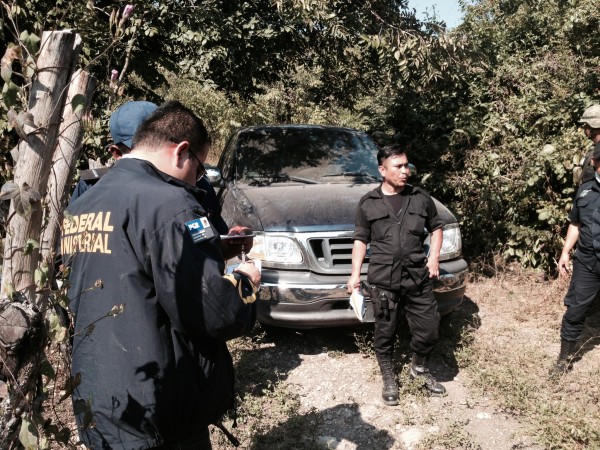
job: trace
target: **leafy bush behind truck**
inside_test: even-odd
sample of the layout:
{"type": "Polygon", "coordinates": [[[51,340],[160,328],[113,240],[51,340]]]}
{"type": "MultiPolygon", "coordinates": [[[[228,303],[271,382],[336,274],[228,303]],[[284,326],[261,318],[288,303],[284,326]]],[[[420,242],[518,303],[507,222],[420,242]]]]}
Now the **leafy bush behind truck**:
{"type": "MultiPolygon", "coordinates": [[[[229,225],[246,225],[255,231],[254,246],[248,257],[262,259],[262,284],[258,306],[258,320],[264,324],[295,328],[305,328],[352,325],[359,323],[349,305],[346,283],[350,275],[355,213],[360,198],[381,183],[376,156],[378,147],[366,134],[349,128],[311,125],[268,125],[241,128],[234,132],[221,156],[218,166],[219,171],[213,179],[223,210],[223,217],[229,225]]],[[[462,258],[462,244],[459,226],[453,214],[435,199],[436,206],[444,224],[439,278],[434,282],[434,293],[442,314],[447,314],[463,301],[468,264],[462,258]]],[[[367,322],[373,321],[372,307],[367,297],[367,322]]],[[[365,279],[368,268],[369,250],[361,271],[365,279]]]]}

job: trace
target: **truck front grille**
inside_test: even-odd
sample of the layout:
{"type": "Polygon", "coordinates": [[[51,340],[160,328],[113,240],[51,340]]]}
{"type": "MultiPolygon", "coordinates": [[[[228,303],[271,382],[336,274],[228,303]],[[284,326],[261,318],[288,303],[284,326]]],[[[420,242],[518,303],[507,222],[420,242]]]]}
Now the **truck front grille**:
{"type": "Polygon", "coordinates": [[[308,239],[308,249],[314,259],[319,267],[326,270],[340,270],[351,271],[351,259],[352,255],[353,241],[351,237],[328,237],[326,238],[314,238],[308,239]]]}

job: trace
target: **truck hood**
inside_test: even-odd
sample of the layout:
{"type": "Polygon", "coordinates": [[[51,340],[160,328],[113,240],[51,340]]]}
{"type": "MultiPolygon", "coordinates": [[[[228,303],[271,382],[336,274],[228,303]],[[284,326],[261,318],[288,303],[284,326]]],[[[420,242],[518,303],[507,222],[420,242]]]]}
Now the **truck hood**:
{"type": "MultiPolygon", "coordinates": [[[[363,195],[378,186],[378,184],[336,184],[285,184],[274,186],[251,187],[239,184],[231,193],[235,197],[237,206],[231,217],[226,218],[227,222],[238,224],[251,222],[255,230],[259,229],[256,225],[261,224],[263,231],[280,232],[343,231],[353,231],[355,227],[355,216],[358,202],[363,195]]],[[[457,220],[452,213],[439,202],[435,201],[438,211],[444,223],[453,223],[457,220]]]]}

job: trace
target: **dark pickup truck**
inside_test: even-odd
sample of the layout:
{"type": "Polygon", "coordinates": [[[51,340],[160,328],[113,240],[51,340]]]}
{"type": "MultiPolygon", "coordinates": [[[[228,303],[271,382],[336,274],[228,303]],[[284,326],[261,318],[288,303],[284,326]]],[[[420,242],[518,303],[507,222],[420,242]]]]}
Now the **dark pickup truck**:
{"type": "MultiPolygon", "coordinates": [[[[241,128],[234,132],[221,156],[213,181],[223,208],[223,217],[229,225],[244,225],[253,229],[256,235],[250,257],[262,260],[262,284],[258,306],[258,319],[263,324],[294,328],[308,328],[353,325],[359,323],[349,304],[346,283],[350,275],[355,214],[359,199],[381,182],[376,156],[378,148],[368,135],[350,128],[310,125],[268,125],[241,128]]],[[[444,221],[443,242],[440,259],[440,277],[435,281],[434,290],[441,314],[448,313],[463,301],[468,266],[462,257],[461,233],[455,216],[436,200],[438,212],[444,221]]],[[[367,297],[367,322],[373,320],[372,307],[367,297]]],[[[361,272],[366,279],[369,251],[361,272]]]]}

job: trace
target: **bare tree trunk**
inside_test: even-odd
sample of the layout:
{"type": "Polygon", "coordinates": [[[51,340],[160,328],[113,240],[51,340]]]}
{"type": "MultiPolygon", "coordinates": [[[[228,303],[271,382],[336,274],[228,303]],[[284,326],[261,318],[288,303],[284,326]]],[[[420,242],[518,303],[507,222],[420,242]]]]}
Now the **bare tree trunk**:
{"type": "Polygon", "coordinates": [[[22,448],[18,439],[22,421],[26,417],[37,430],[32,436],[41,436],[42,425],[38,420],[43,398],[40,391],[42,363],[45,359],[44,350],[48,338],[44,327],[45,305],[48,289],[41,290],[42,295],[37,298],[34,272],[40,263],[40,257],[50,258],[57,238],[65,196],[66,185],[75,165],[83,134],[81,116],[89,107],[91,97],[96,83],[87,73],[79,72],[71,77],[80,46],[80,39],[73,31],[43,32],[36,75],[31,88],[28,111],[33,115],[37,129],[29,132],[25,140],[20,143],[18,159],[16,164],[14,182],[24,192],[19,201],[27,201],[27,188],[38,193],[47,206],[48,229],[42,234],[44,213],[40,199],[31,203],[34,208],[29,218],[16,214],[19,199],[12,199],[7,221],[0,299],[0,374],[10,386],[9,394],[0,405],[0,449],[22,448]],[[72,100],[78,93],[83,94],[86,100],[83,110],[73,110],[72,100]],[[27,255],[23,249],[29,239],[40,243],[40,248],[27,255]],[[19,293],[8,299],[8,292],[19,293]],[[66,115],[62,121],[63,109],[66,115]]]}
{"type": "MultiPolygon", "coordinates": [[[[42,37],[40,54],[37,63],[37,74],[31,89],[29,103],[29,111],[33,116],[38,130],[28,134],[27,144],[19,155],[15,170],[15,182],[19,187],[35,191],[44,198],[56,143],[65,99],[66,88],[71,76],[75,52],[75,32],[68,31],[44,32],[42,37]]],[[[4,246],[4,257],[1,294],[2,299],[12,290],[22,293],[25,299],[33,302],[35,293],[34,272],[39,262],[40,255],[38,249],[27,255],[22,252],[29,238],[39,242],[42,226],[42,209],[39,201],[32,204],[35,208],[29,219],[16,214],[15,200],[12,199],[6,226],[7,233],[4,246]]]]}
{"type": "Polygon", "coordinates": [[[58,144],[54,153],[46,200],[48,218],[46,226],[43,232],[41,244],[42,258],[51,264],[57,241],[59,236],[62,214],[68,199],[68,190],[78,158],[84,131],[82,124],[82,118],[89,109],[97,81],[86,72],[77,71],[72,78],[67,97],[63,120],[60,129],[58,144]],[[77,111],[73,110],[72,100],[77,95],[83,95],[85,99],[85,104],[83,108],[77,111]]]}

